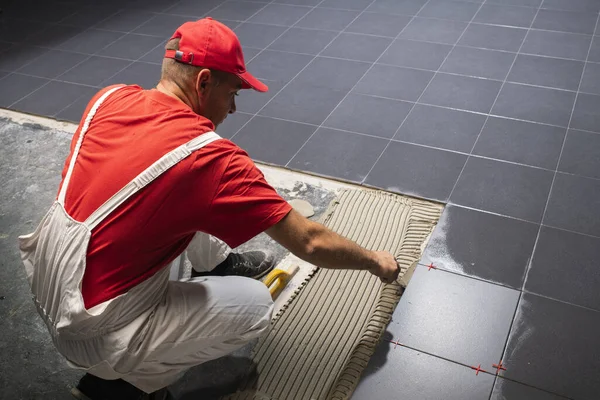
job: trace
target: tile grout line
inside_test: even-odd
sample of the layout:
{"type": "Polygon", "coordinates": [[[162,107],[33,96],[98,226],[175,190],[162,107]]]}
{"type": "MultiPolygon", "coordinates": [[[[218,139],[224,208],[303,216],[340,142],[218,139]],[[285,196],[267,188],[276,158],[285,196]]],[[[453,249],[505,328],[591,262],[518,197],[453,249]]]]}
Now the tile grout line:
{"type": "MultiPolygon", "coordinates": [[[[438,68],[434,73],[421,93],[414,103],[412,107],[396,130],[392,138],[385,147],[361,182],[364,185],[369,176],[384,154],[412,112],[423,96],[440,71],[442,67],[470,26],[472,22],[485,3],[485,0],[484,0],[479,6],[461,33],[444,59],[440,64],[438,68]]],[[[425,6],[429,1],[419,10],[419,14],[425,6]]],[[[449,196],[443,200],[447,202],[449,196]]],[[[467,161],[465,160],[465,166],[467,161]]]]}

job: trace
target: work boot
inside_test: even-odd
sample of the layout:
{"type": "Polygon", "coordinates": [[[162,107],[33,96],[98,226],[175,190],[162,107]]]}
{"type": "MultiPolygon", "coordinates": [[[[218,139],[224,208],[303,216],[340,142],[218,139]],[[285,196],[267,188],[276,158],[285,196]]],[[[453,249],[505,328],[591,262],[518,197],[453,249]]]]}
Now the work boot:
{"type": "Polygon", "coordinates": [[[273,269],[275,265],[275,261],[273,256],[263,251],[249,251],[242,253],[230,253],[225,260],[211,271],[199,273],[192,269],[192,277],[209,276],[241,276],[255,279],[259,279],[265,275],[273,269]]]}
{"type": "Polygon", "coordinates": [[[149,394],[142,391],[131,384],[121,379],[113,380],[105,380],[90,374],[86,373],[80,380],[77,386],[71,390],[71,394],[78,400],[172,400],[173,398],[166,388],[157,391],[149,394]]]}

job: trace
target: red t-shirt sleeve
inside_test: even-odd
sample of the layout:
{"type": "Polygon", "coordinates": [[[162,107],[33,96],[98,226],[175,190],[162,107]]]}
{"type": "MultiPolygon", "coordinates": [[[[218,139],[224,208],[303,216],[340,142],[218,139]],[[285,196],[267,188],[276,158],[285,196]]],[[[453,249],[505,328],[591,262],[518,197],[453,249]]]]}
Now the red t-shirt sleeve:
{"type": "Polygon", "coordinates": [[[220,182],[217,187],[208,212],[211,223],[211,232],[208,233],[219,238],[224,241],[231,247],[236,247],[276,224],[291,211],[292,207],[267,183],[262,173],[244,151],[238,148],[230,156],[229,161],[223,171],[220,182]]]}

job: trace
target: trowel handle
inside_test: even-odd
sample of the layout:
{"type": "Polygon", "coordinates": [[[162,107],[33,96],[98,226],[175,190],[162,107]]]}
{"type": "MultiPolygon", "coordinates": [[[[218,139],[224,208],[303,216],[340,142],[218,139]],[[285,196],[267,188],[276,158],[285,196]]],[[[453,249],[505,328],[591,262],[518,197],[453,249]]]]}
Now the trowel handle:
{"type": "Polygon", "coordinates": [[[294,266],[286,271],[281,269],[275,269],[269,273],[266,277],[263,282],[269,289],[271,295],[273,299],[276,297],[280,290],[284,288],[292,277],[298,272],[300,266],[294,266]]]}

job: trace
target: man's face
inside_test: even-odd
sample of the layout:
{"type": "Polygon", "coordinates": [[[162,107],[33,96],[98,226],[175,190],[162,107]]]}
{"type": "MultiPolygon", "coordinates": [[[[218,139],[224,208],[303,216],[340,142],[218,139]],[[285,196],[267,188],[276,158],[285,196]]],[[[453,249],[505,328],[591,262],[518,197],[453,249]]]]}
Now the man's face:
{"type": "Polygon", "coordinates": [[[201,114],[212,121],[215,126],[215,128],[223,122],[228,114],[233,114],[236,110],[235,98],[242,86],[240,78],[232,74],[228,74],[222,73],[217,77],[213,75],[208,80],[204,82],[205,86],[202,88],[202,81],[199,81],[199,85],[198,92],[200,105],[202,110],[201,114]]]}

